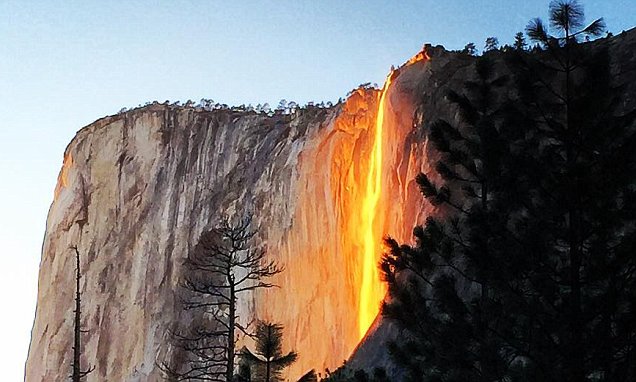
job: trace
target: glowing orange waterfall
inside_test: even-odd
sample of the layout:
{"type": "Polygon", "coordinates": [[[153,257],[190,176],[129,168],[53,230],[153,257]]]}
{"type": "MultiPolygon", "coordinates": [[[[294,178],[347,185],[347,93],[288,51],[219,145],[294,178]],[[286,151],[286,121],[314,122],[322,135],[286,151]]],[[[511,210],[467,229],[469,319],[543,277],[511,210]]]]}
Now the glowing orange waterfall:
{"type": "MultiPolygon", "coordinates": [[[[383,141],[397,132],[393,131],[385,131],[385,113],[387,109],[386,98],[393,79],[399,75],[401,70],[416,63],[430,59],[426,52],[422,50],[411,58],[401,67],[396,70],[391,70],[382,89],[379,94],[379,98],[373,135],[373,142],[369,158],[369,165],[366,180],[366,185],[361,212],[361,222],[363,233],[362,276],[360,285],[358,323],[359,337],[363,338],[378,314],[380,303],[386,294],[386,288],[379,276],[378,264],[382,250],[382,236],[387,233],[382,230],[386,216],[386,206],[382,206],[381,199],[382,188],[385,183],[382,174],[385,172],[383,166],[386,162],[390,162],[392,158],[384,158],[382,154],[388,150],[383,145],[383,141]]],[[[399,227],[391,226],[393,234],[397,231],[399,227]]],[[[400,126],[386,126],[394,129],[400,126]]]]}
{"type": "Polygon", "coordinates": [[[377,265],[381,251],[381,240],[375,228],[375,223],[382,186],[383,154],[383,129],[385,102],[386,94],[391,82],[391,75],[389,75],[383,88],[380,93],[376,118],[373,145],[370,153],[368,173],[366,187],[361,214],[362,218],[364,240],[363,244],[362,277],[360,288],[360,296],[358,322],[360,339],[364,336],[378,313],[379,309],[379,304],[385,293],[385,288],[380,279],[377,265]]]}

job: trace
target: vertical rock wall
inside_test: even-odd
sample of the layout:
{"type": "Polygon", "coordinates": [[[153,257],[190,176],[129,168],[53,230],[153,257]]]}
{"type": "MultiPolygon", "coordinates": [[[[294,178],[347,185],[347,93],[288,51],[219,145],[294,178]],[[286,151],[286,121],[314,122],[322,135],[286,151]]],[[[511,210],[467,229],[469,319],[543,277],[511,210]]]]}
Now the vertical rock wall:
{"type": "MultiPolygon", "coordinates": [[[[291,116],[267,116],[227,111],[208,111],[157,105],[102,119],[81,130],[69,145],[48,218],[40,269],[38,302],[26,372],[26,381],[63,380],[68,374],[72,351],[73,258],[69,246],[77,245],[83,257],[83,326],[90,332],[83,337],[85,363],[97,367],[87,381],[132,381],[161,380],[157,365],[166,355],[169,328],[180,323],[175,297],[181,263],[203,230],[212,227],[222,213],[234,216],[252,212],[260,243],[287,268],[275,281],[281,287],[242,297],[239,310],[245,322],[256,317],[280,322],[286,327],[286,346],[300,352],[299,361],[288,371],[291,379],[310,369],[336,368],[349,356],[360,340],[358,321],[360,273],[360,204],[363,197],[379,91],[362,88],[352,93],[347,102],[330,109],[305,109],[291,116]]],[[[448,64],[448,60],[418,61],[396,71],[385,97],[383,147],[383,188],[375,223],[378,237],[388,234],[406,242],[413,226],[431,212],[422,202],[413,178],[420,171],[430,172],[431,150],[413,124],[423,86],[431,86],[433,95],[448,85],[432,77],[433,68],[448,64]]]]}

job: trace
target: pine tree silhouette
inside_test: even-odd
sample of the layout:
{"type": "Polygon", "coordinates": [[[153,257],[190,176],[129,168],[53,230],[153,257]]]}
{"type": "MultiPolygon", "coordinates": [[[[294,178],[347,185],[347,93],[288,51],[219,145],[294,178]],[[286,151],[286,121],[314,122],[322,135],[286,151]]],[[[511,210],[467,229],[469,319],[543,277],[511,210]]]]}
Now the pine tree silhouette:
{"type": "Polygon", "coordinates": [[[282,370],[288,367],[297,360],[297,353],[291,351],[287,354],[283,354],[282,349],[283,326],[278,324],[264,321],[258,321],[255,333],[256,349],[254,353],[247,348],[243,348],[242,353],[243,359],[255,369],[257,378],[254,380],[266,382],[273,382],[282,381],[281,374],[282,370]]]}

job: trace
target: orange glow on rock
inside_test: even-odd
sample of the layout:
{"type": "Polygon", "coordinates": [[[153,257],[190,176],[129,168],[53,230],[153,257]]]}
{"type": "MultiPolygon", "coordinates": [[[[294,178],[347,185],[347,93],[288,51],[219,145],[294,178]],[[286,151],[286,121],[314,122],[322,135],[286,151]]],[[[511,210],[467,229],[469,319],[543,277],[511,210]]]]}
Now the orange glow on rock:
{"type": "MultiPolygon", "coordinates": [[[[281,287],[262,291],[266,296],[255,300],[267,302],[258,305],[255,317],[280,321],[287,329],[286,346],[299,352],[300,358],[289,370],[289,378],[294,380],[311,368],[321,370],[337,368],[351,353],[360,340],[359,311],[365,234],[367,226],[363,208],[366,199],[371,152],[373,148],[379,90],[360,88],[353,91],[338,111],[322,128],[312,130],[315,135],[300,153],[297,167],[298,181],[292,194],[298,197],[291,200],[294,211],[290,229],[282,235],[275,228],[268,232],[269,243],[268,252],[277,255],[286,268],[273,282],[281,287]]],[[[377,314],[381,297],[372,296],[372,306],[377,314]]],[[[374,231],[381,235],[382,227],[376,218],[374,231]]]]}
{"type": "Polygon", "coordinates": [[[429,59],[430,58],[425,50],[423,50],[418,53],[409,59],[403,66],[408,66],[420,61],[424,61],[429,59]]]}
{"type": "Polygon", "coordinates": [[[56,200],[58,196],[62,189],[68,187],[68,172],[70,168],[73,164],[73,160],[72,156],[69,152],[64,155],[63,165],[58,177],[57,183],[54,192],[54,200],[56,200]]]}

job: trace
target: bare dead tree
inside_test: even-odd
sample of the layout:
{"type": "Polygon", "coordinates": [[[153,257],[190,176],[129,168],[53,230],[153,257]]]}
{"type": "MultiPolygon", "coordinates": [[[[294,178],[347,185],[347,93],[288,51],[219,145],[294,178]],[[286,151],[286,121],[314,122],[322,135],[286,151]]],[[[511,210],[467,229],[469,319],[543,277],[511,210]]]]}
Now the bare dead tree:
{"type": "Polygon", "coordinates": [[[248,328],[239,323],[236,309],[239,296],[243,293],[262,288],[269,288],[275,285],[265,280],[281,272],[283,268],[275,261],[266,259],[266,251],[253,245],[253,238],[257,232],[250,228],[252,218],[246,218],[235,223],[224,217],[216,228],[202,234],[196,246],[184,263],[184,276],[181,284],[184,294],[182,301],[184,310],[202,313],[194,326],[185,333],[181,332],[173,332],[174,346],[184,352],[184,359],[159,365],[167,378],[176,381],[192,380],[201,381],[232,381],[238,334],[252,336],[248,328]]]}
{"type": "Polygon", "coordinates": [[[94,370],[94,366],[90,366],[86,369],[82,371],[81,362],[81,334],[87,332],[81,329],[81,303],[80,282],[81,278],[80,259],[80,254],[76,246],[71,248],[75,251],[76,269],[75,279],[76,283],[74,317],[74,337],[73,354],[72,373],[71,377],[73,382],[79,382],[86,376],[94,370]]]}

